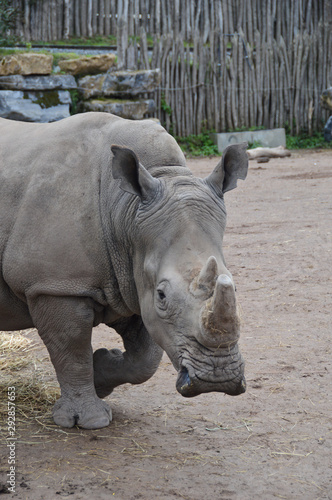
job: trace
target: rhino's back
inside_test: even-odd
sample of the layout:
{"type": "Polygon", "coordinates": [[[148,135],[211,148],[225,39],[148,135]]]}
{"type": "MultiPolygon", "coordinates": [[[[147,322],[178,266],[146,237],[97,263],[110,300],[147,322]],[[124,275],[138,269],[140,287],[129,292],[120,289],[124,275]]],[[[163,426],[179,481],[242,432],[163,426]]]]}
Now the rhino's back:
{"type": "Polygon", "coordinates": [[[83,196],[89,194],[90,201],[98,202],[97,197],[101,178],[112,183],[111,166],[112,157],[111,148],[113,144],[126,146],[134,150],[143,165],[147,168],[169,165],[185,166],[185,158],[175,140],[158,124],[151,120],[135,121],[127,120],[105,113],[85,113],[68,118],[61,121],[47,124],[36,124],[0,119],[0,206],[2,214],[1,227],[2,235],[12,223],[22,205],[22,200],[30,201],[35,210],[43,205],[53,208],[66,197],[66,203],[77,205],[77,200],[83,201],[83,196]],[[102,175],[102,170],[106,171],[106,175],[102,175]]]}
{"type": "Polygon", "coordinates": [[[133,121],[124,119],[107,113],[96,113],[92,112],[78,115],[53,123],[43,124],[28,123],[8,120],[0,118],[0,172],[9,171],[13,174],[17,173],[24,185],[32,172],[52,168],[50,164],[56,164],[57,169],[72,169],[98,162],[105,153],[110,158],[110,148],[112,144],[122,145],[133,149],[146,168],[169,165],[186,166],[184,155],[176,142],[159,124],[152,120],[133,121]]]}

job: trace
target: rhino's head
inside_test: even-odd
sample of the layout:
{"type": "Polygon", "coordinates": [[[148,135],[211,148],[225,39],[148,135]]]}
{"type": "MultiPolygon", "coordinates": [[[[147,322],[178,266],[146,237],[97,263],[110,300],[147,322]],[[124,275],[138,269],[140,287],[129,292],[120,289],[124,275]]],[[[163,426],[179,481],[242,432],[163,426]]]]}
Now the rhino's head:
{"type": "Polygon", "coordinates": [[[240,321],[232,276],[226,267],[222,251],[222,244],[226,221],[226,213],[223,194],[236,186],[238,178],[244,179],[247,173],[248,163],[245,144],[229,146],[214,171],[204,180],[193,176],[184,167],[152,170],[152,175],[139,161],[133,151],[117,146],[113,147],[113,176],[121,179],[121,188],[137,196],[140,200],[135,222],[136,226],[133,258],[134,276],[142,319],[153,340],[166,351],[178,373],[176,388],[183,396],[190,397],[206,392],[217,391],[235,395],[245,392],[244,363],[238,348],[240,321]]]}

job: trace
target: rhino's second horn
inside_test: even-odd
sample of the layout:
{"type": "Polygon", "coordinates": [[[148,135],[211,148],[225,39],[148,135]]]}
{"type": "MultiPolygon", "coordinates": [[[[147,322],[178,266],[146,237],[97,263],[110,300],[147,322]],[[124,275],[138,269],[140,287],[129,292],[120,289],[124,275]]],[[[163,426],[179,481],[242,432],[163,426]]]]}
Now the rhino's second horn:
{"type": "Polygon", "coordinates": [[[199,275],[195,278],[191,284],[190,288],[191,292],[197,297],[201,297],[207,299],[211,297],[213,293],[218,275],[218,266],[215,256],[210,256],[207,261],[203,267],[199,275]]]}

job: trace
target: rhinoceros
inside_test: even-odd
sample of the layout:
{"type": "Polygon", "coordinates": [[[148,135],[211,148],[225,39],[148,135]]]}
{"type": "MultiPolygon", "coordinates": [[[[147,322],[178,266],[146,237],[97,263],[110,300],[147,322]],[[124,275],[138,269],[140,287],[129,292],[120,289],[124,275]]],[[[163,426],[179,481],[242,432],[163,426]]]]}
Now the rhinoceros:
{"type": "Polygon", "coordinates": [[[226,219],[224,193],[237,186],[237,180],[246,178],[248,163],[245,144],[228,146],[216,168],[204,179],[196,178],[187,166],[185,158],[175,139],[153,120],[131,121],[104,113],[86,113],[48,124],[25,123],[0,119],[0,330],[10,331],[35,327],[47,348],[61,388],[61,395],[53,408],[53,419],[58,426],[69,427],[76,425],[89,429],[101,428],[110,424],[111,412],[103,398],[123,383],[140,384],[155,373],[165,350],[178,373],[176,388],[185,398],[215,390],[237,396],[245,391],[244,364],[238,345],[240,326],[233,279],[225,264],[222,248],[226,219]],[[124,349],[98,349],[93,353],[91,343],[92,328],[101,323],[111,326],[122,337],[124,349]]]}

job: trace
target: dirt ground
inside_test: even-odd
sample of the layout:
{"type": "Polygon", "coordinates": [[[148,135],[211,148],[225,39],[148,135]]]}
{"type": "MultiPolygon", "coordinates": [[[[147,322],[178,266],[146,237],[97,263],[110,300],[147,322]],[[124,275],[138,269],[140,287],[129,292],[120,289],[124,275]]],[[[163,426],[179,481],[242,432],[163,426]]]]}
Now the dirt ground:
{"type": "MultiPolygon", "coordinates": [[[[60,429],[53,425],[49,412],[43,420],[32,419],[19,413],[20,393],[16,395],[17,420],[16,465],[16,498],[34,500],[64,498],[78,499],[161,500],[181,499],[242,500],[298,499],[305,500],[332,499],[332,360],[331,356],[332,151],[309,152],[293,152],[291,158],[270,160],[267,164],[250,163],[248,178],[225,196],[228,210],[228,222],[224,244],[225,257],[236,282],[243,322],[240,346],[246,361],[247,392],[237,398],[215,393],[203,395],[188,400],[181,397],[175,390],[176,373],[165,355],[157,373],[151,380],[140,386],[121,386],[108,399],[113,411],[113,423],[102,430],[60,429]]],[[[55,377],[46,352],[33,331],[26,333],[40,345],[29,354],[34,357],[34,369],[55,384],[55,377]]],[[[120,347],[118,336],[102,325],[94,330],[94,347],[120,347]]],[[[189,160],[190,167],[198,176],[206,176],[219,159],[207,159],[189,160]]],[[[1,448],[0,483],[6,484],[7,463],[6,429],[1,427],[1,448]]]]}

